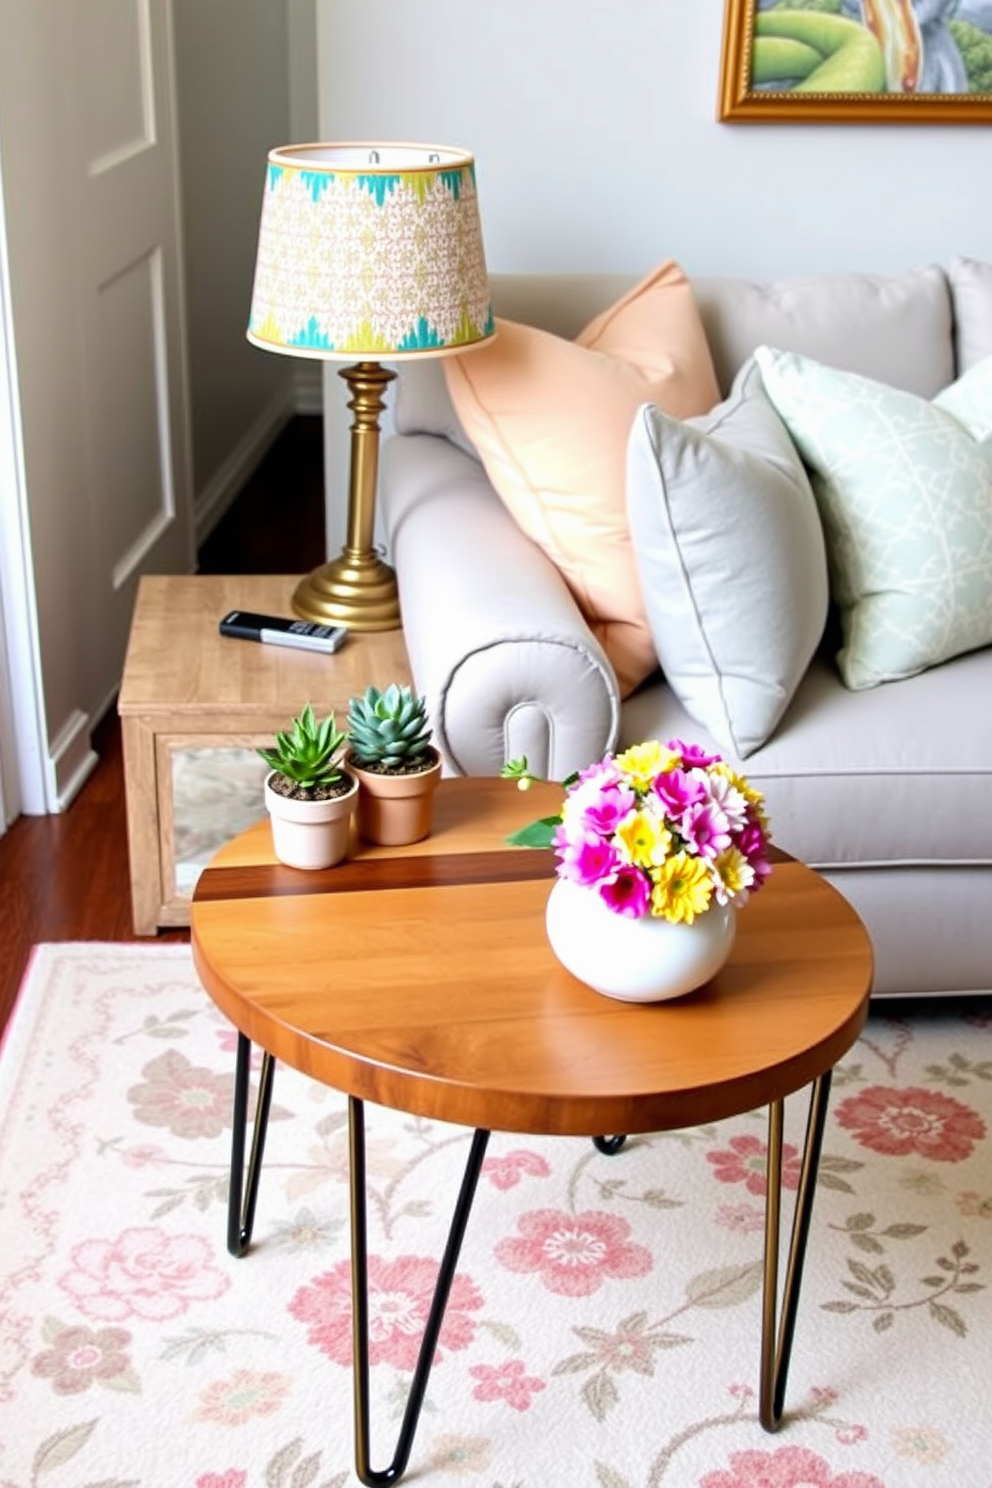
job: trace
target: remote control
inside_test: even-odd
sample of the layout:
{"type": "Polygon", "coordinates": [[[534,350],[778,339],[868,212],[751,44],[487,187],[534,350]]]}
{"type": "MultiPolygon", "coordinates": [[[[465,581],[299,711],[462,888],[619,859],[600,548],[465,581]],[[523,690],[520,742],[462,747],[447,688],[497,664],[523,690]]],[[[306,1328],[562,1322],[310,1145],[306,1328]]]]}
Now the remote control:
{"type": "Polygon", "coordinates": [[[332,653],[338,649],[346,638],[346,628],[232,609],[221,619],[219,628],[222,635],[293,648],[332,653]]]}

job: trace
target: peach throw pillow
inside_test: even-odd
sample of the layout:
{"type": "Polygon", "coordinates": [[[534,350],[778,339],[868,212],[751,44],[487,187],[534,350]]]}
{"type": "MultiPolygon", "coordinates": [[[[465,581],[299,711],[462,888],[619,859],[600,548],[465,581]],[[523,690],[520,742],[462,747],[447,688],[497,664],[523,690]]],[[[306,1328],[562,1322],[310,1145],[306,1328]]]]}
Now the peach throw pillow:
{"type": "Polygon", "coordinates": [[[652,402],[679,419],[705,413],[719,401],[720,395],[702,324],[688,279],[678,265],[668,260],[588,325],[574,343],[527,325],[499,320],[496,339],[461,357],[445,359],[444,370],[453,404],[495,488],[523,530],[543,549],[558,568],[613,665],[624,696],[657,667],[626,516],[625,489],[626,443],[639,406],[652,402]]]}

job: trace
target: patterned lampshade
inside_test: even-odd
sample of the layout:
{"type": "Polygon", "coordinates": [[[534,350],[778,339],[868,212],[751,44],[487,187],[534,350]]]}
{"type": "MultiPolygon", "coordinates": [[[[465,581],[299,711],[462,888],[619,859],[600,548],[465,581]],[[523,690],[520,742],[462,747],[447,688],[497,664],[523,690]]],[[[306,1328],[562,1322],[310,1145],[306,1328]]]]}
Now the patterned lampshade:
{"type": "Polygon", "coordinates": [[[472,155],[459,149],[427,145],[355,143],[290,146],[269,153],[247,339],[266,349],[302,357],[392,360],[460,351],[494,334],[472,155]]]}

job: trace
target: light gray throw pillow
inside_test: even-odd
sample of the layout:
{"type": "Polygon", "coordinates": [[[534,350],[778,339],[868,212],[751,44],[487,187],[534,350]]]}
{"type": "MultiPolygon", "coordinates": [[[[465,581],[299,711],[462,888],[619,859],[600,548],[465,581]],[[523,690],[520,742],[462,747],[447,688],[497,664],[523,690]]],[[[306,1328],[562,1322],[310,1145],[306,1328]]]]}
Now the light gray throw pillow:
{"type": "Polygon", "coordinates": [[[740,370],[727,400],[705,416],[681,421],[648,404],[637,412],[626,452],[628,517],[651,631],[666,679],[688,713],[732,753],[744,759],[765,742],[777,726],[805,672],[823,632],[828,611],[828,580],[824,539],[809,479],[786,429],[764,391],[759,370],[752,359],[740,370]]]}

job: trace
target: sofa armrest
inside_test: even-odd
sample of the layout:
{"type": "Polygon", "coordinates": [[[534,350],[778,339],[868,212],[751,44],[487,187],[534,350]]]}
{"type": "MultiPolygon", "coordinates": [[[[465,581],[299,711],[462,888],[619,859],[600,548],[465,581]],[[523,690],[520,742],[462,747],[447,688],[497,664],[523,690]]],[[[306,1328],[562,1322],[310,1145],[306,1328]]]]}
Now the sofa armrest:
{"type": "Polygon", "coordinates": [[[496,494],[479,462],[444,438],[428,435],[398,435],[384,442],[380,489],[392,560],[397,571],[405,639],[416,689],[426,696],[437,745],[449,774],[495,775],[507,759],[525,755],[533,772],[557,780],[597,759],[614,744],[619,730],[620,696],[614,671],[553,564],[521,531],[496,494]]]}

